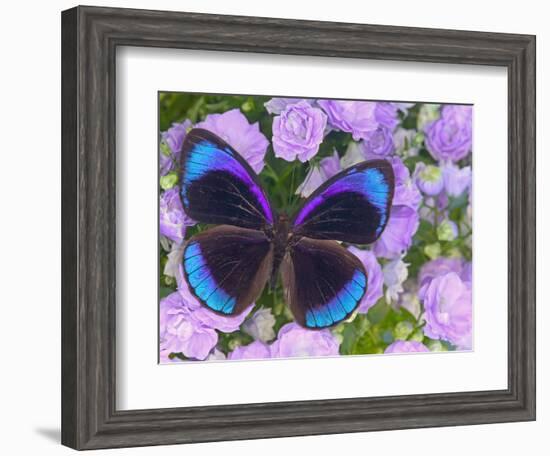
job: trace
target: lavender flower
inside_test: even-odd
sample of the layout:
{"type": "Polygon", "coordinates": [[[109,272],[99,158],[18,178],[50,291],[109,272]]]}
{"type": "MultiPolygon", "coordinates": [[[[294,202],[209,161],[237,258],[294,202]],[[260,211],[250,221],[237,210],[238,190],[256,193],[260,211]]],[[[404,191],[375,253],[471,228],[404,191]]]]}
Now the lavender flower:
{"type": "Polygon", "coordinates": [[[197,124],[196,127],[206,129],[214,133],[223,139],[229,144],[248,162],[255,172],[259,174],[263,168],[264,164],[264,159],[269,143],[267,139],[260,131],[258,122],[251,125],[239,109],[234,109],[221,114],[211,114],[207,116],[205,120],[197,124]]]}
{"type": "Polygon", "coordinates": [[[173,123],[171,128],[161,134],[161,140],[162,138],[160,157],[159,156],[160,164],[160,175],[163,176],[169,172],[173,168],[174,163],[178,162],[182,145],[188,130],[191,128],[192,124],[190,120],[186,120],[180,123],[173,123]],[[162,147],[164,143],[168,147],[166,148],[162,147]]]}
{"type": "Polygon", "coordinates": [[[399,123],[398,113],[399,109],[398,105],[396,103],[386,102],[377,102],[375,110],[375,118],[378,123],[382,126],[386,128],[391,133],[399,123]]]}
{"type": "Polygon", "coordinates": [[[186,306],[180,294],[175,292],[160,301],[160,345],[161,357],[165,362],[169,353],[183,353],[186,357],[195,359],[204,360],[208,355],[217,342],[218,338],[216,331],[201,324],[201,322],[197,321],[186,306]]]}
{"type": "Polygon", "coordinates": [[[179,194],[179,187],[175,186],[161,194],[159,211],[160,217],[160,234],[170,239],[175,242],[179,243],[183,242],[186,227],[194,225],[196,223],[188,217],[184,212],[179,194]]]}
{"type": "Polygon", "coordinates": [[[373,249],[377,256],[392,259],[400,256],[409,248],[412,243],[412,238],[418,228],[419,222],[419,216],[417,210],[421,200],[421,196],[419,191],[412,181],[408,170],[399,157],[393,157],[391,161],[395,177],[395,189],[393,201],[388,222],[382,234],[374,245],[373,249]]]}
{"type": "Polygon", "coordinates": [[[317,103],[326,112],[330,126],[339,130],[351,133],[354,140],[364,139],[368,133],[375,130],[378,126],[378,122],[375,117],[376,103],[372,102],[356,101],[326,100],[318,100],[317,103]]]}
{"type": "Polygon", "coordinates": [[[319,146],[323,140],[325,127],[327,122],[327,117],[322,110],[313,107],[308,103],[304,101],[300,101],[296,103],[287,105],[280,115],[273,118],[273,145],[275,156],[290,161],[297,159],[304,162],[312,158],[318,152],[319,146]]]}
{"type": "Polygon", "coordinates": [[[472,278],[472,263],[470,262],[465,262],[462,269],[460,273],[460,277],[465,283],[470,285],[471,288],[472,278]]]}
{"type": "Polygon", "coordinates": [[[166,175],[173,167],[173,159],[170,152],[161,145],[159,156],[159,174],[161,177],[166,175]]]}
{"type": "Polygon", "coordinates": [[[326,157],[321,160],[320,165],[321,169],[325,179],[327,179],[333,176],[342,170],[342,167],[340,163],[340,159],[337,151],[335,149],[332,156],[326,157]]]}
{"type": "Polygon", "coordinates": [[[382,297],[383,293],[382,287],[383,281],[382,270],[374,254],[368,250],[362,250],[352,246],[347,249],[359,259],[365,268],[367,275],[367,290],[358,307],[358,313],[365,313],[382,297]]]}
{"type": "Polygon", "coordinates": [[[361,143],[365,158],[370,159],[382,158],[391,154],[395,151],[395,147],[392,134],[390,129],[384,126],[379,126],[377,129],[371,132],[367,133],[365,138],[361,143]]]}
{"type": "Polygon", "coordinates": [[[451,272],[436,277],[420,289],[419,296],[424,305],[426,325],[423,330],[427,336],[434,339],[443,339],[455,345],[460,349],[470,349],[472,334],[472,294],[470,286],[461,280],[456,272],[451,272]]]}
{"type": "Polygon", "coordinates": [[[399,257],[412,245],[412,237],[418,228],[419,222],[419,217],[417,211],[406,205],[392,207],[387,225],[379,239],[374,244],[373,250],[377,256],[390,259],[399,257]]]}
{"type": "Polygon", "coordinates": [[[260,341],[255,341],[250,344],[245,346],[240,346],[236,347],[233,351],[228,354],[228,359],[232,360],[255,359],[261,359],[270,358],[271,354],[269,346],[264,343],[260,341]]]}
{"type": "Polygon", "coordinates": [[[416,341],[407,341],[399,340],[394,342],[387,347],[384,352],[385,354],[392,353],[406,353],[427,352],[431,351],[423,343],[416,341]]]}
{"type": "Polygon", "coordinates": [[[267,342],[273,340],[275,337],[275,333],[273,328],[275,324],[275,318],[269,308],[262,308],[255,313],[252,317],[245,322],[242,327],[243,331],[251,336],[256,340],[267,342]]]}
{"type": "Polygon", "coordinates": [[[439,194],[443,190],[444,180],[442,171],[438,166],[428,165],[422,162],[417,162],[413,176],[413,180],[421,191],[428,196],[434,196],[439,194]]]}
{"type": "Polygon", "coordinates": [[[393,201],[392,203],[393,207],[400,206],[407,206],[416,210],[420,205],[422,197],[416,185],[414,185],[407,168],[399,157],[394,157],[390,160],[394,171],[395,181],[395,189],[393,201]]]}
{"type": "Polygon", "coordinates": [[[453,272],[457,274],[465,280],[471,282],[471,264],[465,262],[460,258],[454,258],[440,257],[436,259],[425,263],[421,268],[418,275],[418,283],[420,287],[423,287],[433,279],[438,276],[444,275],[450,272],[453,272]]]}
{"type": "Polygon", "coordinates": [[[445,190],[448,196],[457,197],[470,188],[472,180],[472,171],[470,166],[468,166],[461,168],[451,163],[447,163],[443,168],[443,177],[445,190]]]}
{"type": "Polygon", "coordinates": [[[337,340],[330,331],[325,329],[316,331],[308,330],[293,322],[285,325],[279,330],[278,337],[271,345],[271,357],[276,358],[299,357],[322,356],[335,356],[339,354],[339,345],[337,340]]]}
{"type": "Polygon", "coordinates": [[[426,147],[434,159],[442,161],[457,161],[467,156],[471,149],[472,145],[472,110],[471,106],[447,105],[441,109],[441,117],[437,120],[429,123],[424,127],[426,147]]]}
{"type": "Polygon", "coordinates": [[[314,100],[309,99],[291,98],[273,98],[264,104],[268,113],[278,115],[282,113],[289,105],[297,103],[301,101],[305,102],[312,106],[314,104],[314,100]]]}

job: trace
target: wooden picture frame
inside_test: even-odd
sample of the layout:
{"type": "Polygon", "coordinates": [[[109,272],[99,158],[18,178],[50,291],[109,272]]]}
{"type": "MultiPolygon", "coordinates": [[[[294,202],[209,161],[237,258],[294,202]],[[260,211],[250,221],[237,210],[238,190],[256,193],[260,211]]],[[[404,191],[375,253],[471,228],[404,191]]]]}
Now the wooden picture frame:
{"type": "Polygon", "coordinates": [[[523,35],[351,24],[92,7],[78,7],[62,12],[62,443],[76,449],[89,449],[275,437],[535,420],[535,36],[523,35]],[[499,66],[508,68],[508,250],[508,388],[504,390],[292,402],[120,411],[115,407],[115,295],[115,155],[115,51],[118,46],[133,46],[228,51],[499,66]]]}

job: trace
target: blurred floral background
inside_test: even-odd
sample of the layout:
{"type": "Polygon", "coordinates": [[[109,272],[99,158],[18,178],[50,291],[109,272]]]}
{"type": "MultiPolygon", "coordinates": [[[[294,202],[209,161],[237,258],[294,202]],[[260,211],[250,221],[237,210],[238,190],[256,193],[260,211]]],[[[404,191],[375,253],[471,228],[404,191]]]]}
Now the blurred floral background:
{"type": "Polygon", "coordinates": [[[203,360],[246,359],[467,350],[472,349],[472,228],[471,189],[472,107],[464,105],[331,100],[173,93],[160,93],[159,98],[160,131],[160,201],[159,205],[160,225],[160,309],[160,363],[203,360]],[[194,222],[184,213],[179,195],[177,163],[185,135],[193,126],[208,129],[224,139],[245,158],[259,175],[264,189],[277,211],[292,214],[300,203],[323,182],[341,170],[361,161],[381,157],[391,162],[396,176],[396,190],[388,224],[380,239],[370,246],[347,246],[363,263],[368,275],[368,289],[354,316],[333,328],[317,331],[304,329],[295,323],[284,301],[281,286],[272,291],[266,287],[261,297],[242,314],[234,317],[220,316],[206,309],[190,294],[182,275],[181,264],[183,242],[194,234],[208,227],[194,222]]]}

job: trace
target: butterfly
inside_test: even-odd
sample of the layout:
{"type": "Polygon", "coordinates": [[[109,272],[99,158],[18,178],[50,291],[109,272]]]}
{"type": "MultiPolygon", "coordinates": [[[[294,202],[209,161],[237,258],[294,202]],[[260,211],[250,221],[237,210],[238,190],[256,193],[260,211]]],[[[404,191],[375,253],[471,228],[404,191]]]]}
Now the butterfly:
{"type": "Polygon", "coordinates": [[[343,247],[338,241],[357,244],[370,244],[380,236],[387,224],[394,192],[394,174],[391,164],[384,160],[365,161],[341,171],[316,189],[304,202],[293,217],[277,214],[261,186],[258,177],[247,162],[225,141],[209,131],[197,128],[189,131],[182,146],[180,170],[180,194],[184,211],[197,222],[219,225],[192,236],[184,246],[182,262],[184,276],[191,293],[202,305],[219,314],[229,316],[240,314],[259,297],[269,280],[273,287],[280,272],[286,301],[297,323],[306,328],[317,329],[331,327],[350,317],[366,293],[368,279],[366,271],[359,259],[343,247]]]}

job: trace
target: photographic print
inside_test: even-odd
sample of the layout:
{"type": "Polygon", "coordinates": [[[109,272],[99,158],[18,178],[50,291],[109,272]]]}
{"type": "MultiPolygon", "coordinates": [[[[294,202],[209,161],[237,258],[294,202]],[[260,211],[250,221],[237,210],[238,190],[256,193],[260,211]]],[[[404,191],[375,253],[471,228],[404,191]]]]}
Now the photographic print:
{"type": "Polygon", "coordinates": [[[472,350],[472,105],[414,102],[159,92],[159,357],[161,365],[182,362],[459,351],[472,350]]]}

